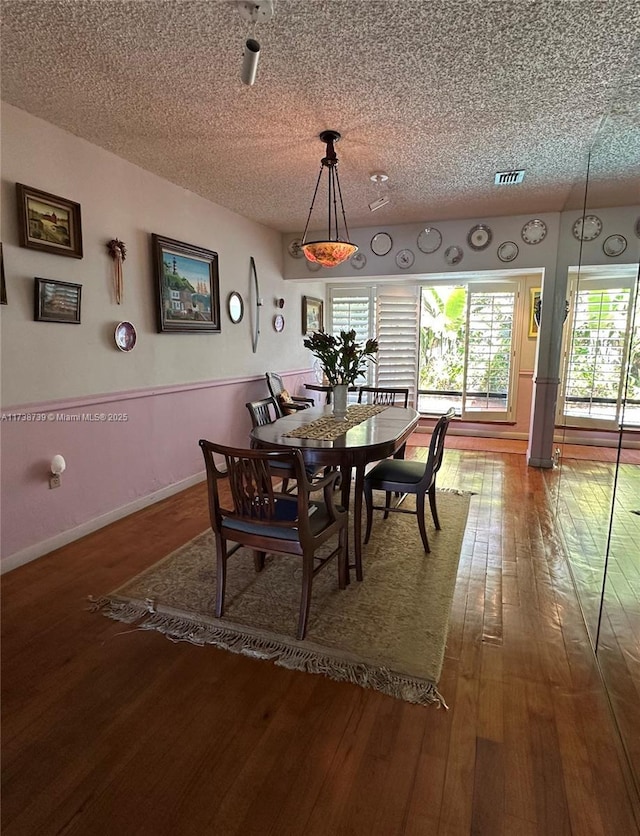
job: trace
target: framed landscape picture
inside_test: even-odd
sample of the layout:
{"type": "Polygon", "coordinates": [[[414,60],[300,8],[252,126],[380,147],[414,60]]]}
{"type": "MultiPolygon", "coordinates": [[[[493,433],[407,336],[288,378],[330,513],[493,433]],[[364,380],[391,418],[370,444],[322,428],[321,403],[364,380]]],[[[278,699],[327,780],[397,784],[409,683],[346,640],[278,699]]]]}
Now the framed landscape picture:
{"type": "Polygon", "coordinates": [[[35,277],[34,289],[34,319],[38,321],[81,324],[81,285],[35,277]]]}
{"type": "Polygon", "coordinates": [[[77,258],[83,258],[80,204],[16,182],[19,238],[20,246],[77,258]]]}
{"type": "Polygon", "coordinates": [[[152,234],[153,257],[157,292],[158,332],[221,332],[218,263],[217,253],[195,246],[152,234]]]}
{"type": "Polygon", "coordinates": [[[302,296],[302,331],[303,335],[317,331],[323,330],[323,301],[314,297],[302,296]]]}
{"type": "Polygon", "coordinates": [[[530,295],[529,326],[529,332],[528,336],[531,338],[537,337],[538,331],[539,309],[541,305],[541,288],[530,288],[530,295]]]}

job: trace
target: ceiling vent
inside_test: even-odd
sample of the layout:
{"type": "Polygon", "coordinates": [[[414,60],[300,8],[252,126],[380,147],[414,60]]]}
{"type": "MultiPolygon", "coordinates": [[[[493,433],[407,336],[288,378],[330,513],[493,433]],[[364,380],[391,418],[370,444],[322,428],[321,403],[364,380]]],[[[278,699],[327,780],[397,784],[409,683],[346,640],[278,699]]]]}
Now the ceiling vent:
{"type": "Polygon", "coordinates": [[[525,170],[511,170],[513,171],[500,172],[496,173],[494,183],[499,186],[506,185],[513,185],[521,183],[524,178],[525,170]]]}

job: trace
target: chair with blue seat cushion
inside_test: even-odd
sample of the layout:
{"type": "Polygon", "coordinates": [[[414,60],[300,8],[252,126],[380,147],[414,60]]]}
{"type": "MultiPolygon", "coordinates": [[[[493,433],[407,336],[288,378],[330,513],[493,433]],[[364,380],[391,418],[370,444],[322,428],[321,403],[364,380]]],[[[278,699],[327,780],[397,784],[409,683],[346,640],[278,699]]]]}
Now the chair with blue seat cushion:
{"type": "MultiPolygon", "coordinates": [[[[279,410],[275,398],[271,397],[267,397],[259,400],[245,403],[249,412],[253,428],[266,425],[272,423],[280,417],[279,410]]],[[[288,492],[288,481],[293,475],[287,465],[275,461],[272,465],[273,474],[282,478],[282,492],[288,492]]],[[[320,468],[305,464],[305,471],[310,479],[314,477],[320,468]]]]}
{"type": "Polygon", "coordinates": [[[436,530],[440,529],[436,503],[436,477],[442,463],[445,439],[449,424],[456,412],[452,407],[447,413],[439,418],[433,430],[426,462],[393,458],[384,460],[375,465],[364,477],[364,493],[367,515],[365,543],[369,542],[372,526],[373,510],[383,510],[385,520],[391,512],[417,514],[419,529],[425,552],[430,551],[425,522],[425,498],[428,494],[431,512],[436,530]],[[416,511],[399,507],[400,506],[406,494],[416,494],[416,511]],[[385,491],[385,506],[373,505],[373,490],[385,491]],[[393,507],[391,503],[393,493],[402,495],[400,501],[393,507]]]}
{"type": "Polygon", "coordinates": [[[199,443],[204,456],[207,476],[210,519],[216,542],[217,584],[215,611],[216,617],[223,616],[228,558],[241,546],[253,549],[256,572],[264,569],[266,553],[297,555],[302,558],[302,588],[297,633],[297,639],[303,639],[306,632],[314,576],[337,556],[339,589],[344,589],[348,583],[347,542],[347,512],[334,502],[334,492],[341,474],[334,472],[315,482],[308,481],[302,456],[298,450],[283,452],[227,447],[202,439],[199,443]],[[273,485],[273,465],[277,462],[286,465],[294,475],[298,488],[296,496],[275,492],[273,485]],[[231,496],[230,508],[222,506],[218,485],[220,479],[228,479],[231,496]],[[333,537],[337,537],[337,545],[328,553],[316,558],[315,551],[333,537]],[[216,464],[214,456],[224,460],[224,469],[216,464]],[[229,551],[227,541],[238,544],[229,551]],[[320,495],[312,501],[311,494],[320,495]]]}

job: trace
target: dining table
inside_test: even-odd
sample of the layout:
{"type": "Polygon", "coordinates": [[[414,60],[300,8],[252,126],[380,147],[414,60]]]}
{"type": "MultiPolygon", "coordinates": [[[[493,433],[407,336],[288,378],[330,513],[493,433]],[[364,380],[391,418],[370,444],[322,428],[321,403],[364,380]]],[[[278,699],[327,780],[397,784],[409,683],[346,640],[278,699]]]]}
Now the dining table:
{"type": "Polygon", "coordinates": [[[341,474],[341,505],[349,511],[350,505],[352,476],[355,475],[352,531],[354,563],[348,568],[355,568],[357,580],[362,580],[362,504],[365,470],[369,463],[393,456],[402,456],[405,443],[418,425],[419,413],[413,408],[353,404],[349,406],[346,420],[333,418],[331,406],[318,406],[292,413],[263,426],[252,428],[251,437],[256,446],[269,449],[286,450],[296,449],[301,451],[306,464],[317,468],[338,467],[341,474]]]}

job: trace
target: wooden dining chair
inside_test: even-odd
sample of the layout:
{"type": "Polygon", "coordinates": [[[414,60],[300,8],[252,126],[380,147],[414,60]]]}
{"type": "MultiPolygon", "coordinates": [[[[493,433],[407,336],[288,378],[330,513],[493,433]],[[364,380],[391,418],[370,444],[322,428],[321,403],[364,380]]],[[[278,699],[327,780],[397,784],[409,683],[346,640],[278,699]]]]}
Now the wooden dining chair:
{"type": "Polygon", "coordinates": [[[302,585],[297,632],[299,641],[305,637],[310,606],[313,577],[337,556],[339,589],[344,589],[348,583],[347,540],[347,512],[335,503],[334,490],[341,476],[335,471],[317,482],[310,482],[307,478],[301,453],[296,450],[284,452],[228,447],[202,439],[198,442],[204,455],[207,477],[210,520],[215,537],[217,577],[215,615],[219,618],[223,616],[228,558],[241,546],[253,549],[255,570],[262,571],[267,553],[295,555],[302,559],[302,585]],[[293,471],[299,488],[296,497],[273,491],[272,467],[277,461],[293,471]],[[228,479],[231,496],[230,507],[223,507],[218,487],[220,479],[228,479]],[[318,548],[337,535],[337,546],[328,554],[316,558],[318,548]],[[224,470],[215,463],[214,456],[223,457],[225,465],[224,470]],[[321,492],[321,498],[311,501],[311,495],[321,492]],[[238,545],[228,549],[228,541],[238,545]]]}
{"type": "Polygon", "coordinates": [[[372,527],[373,510],[383,510],[385,520],[391,512],[409,513],[417,515],[419,529],[425,552],[430,551],[425,522],[425,498],[428,494],[431,512],[436,530],[441,528],[438,516],[436,502],[436,477],[442,463],[445,439],[449,424],[456,411],[452,408],[439,418],[433,430],[426,462],[393,458],[380,461],[364,476],[364,493],[367,516],[366,532],[364,540],[365,544],[369,541],[372,527]],[[406,494],[416,494],[416,510],[405,509],[400,506],[406,494]],[[385,491],[385,506],[373,505],[373,490],[385,491]],[[403,495],[395,506],[391,505],[393,492],[403,495]]]}
{"type": "Polygon", "coordinates": [[[408,406],[409,392],[409,388],[396,388],[382,387],[360,386],[358,394],[358,403],[366,403],[393,406],[397,403],[405,408],[408,406]]]}
{"type": "MultiPolygon", "coordinates": [[[[272,396],[258,400],[246,403],[246,407],[249,412],[253,428],[272,423],[280,417],[279,411],[275,400],[272,396]]],[[[288,484],[290,479],[295,479],[295,475],[289,466],[280,462],[273,462],[271,466],[273,475],[282,479],[282,492],[287,493],[291,490],[288,484]]],[[[321,469],[305,463],[305,471],[309,479],[313,479],[321,469]]]]}
{"type": "Polygon", "coordinates": [[[276,402],[278,411],[278,417],[282,417],[287,414],[314,406],[314,399],[297,396],[293,396],[286,390],[281,376],[272,372],[266,372],[265,375],[270,394],[276,402]]]}

